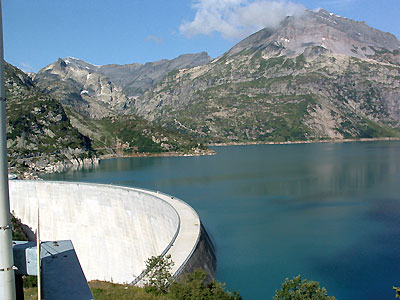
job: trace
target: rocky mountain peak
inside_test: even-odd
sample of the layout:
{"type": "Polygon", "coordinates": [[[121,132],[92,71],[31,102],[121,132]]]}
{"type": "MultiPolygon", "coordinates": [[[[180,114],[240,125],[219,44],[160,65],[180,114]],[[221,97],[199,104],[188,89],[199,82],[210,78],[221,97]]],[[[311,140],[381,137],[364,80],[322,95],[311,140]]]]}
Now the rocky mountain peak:
{"type": "Polygon", "coordinates": [[[111,79],[111,81],[123,87],[123,90],[127,95],[132,97],[140,95],[162,79],[171,71],[199,66],[207,64],[211,59],[206,52],[200,52],[202,53],[188,54],[181,55],[171,60],[165,59],[153,62],[148,62],[143,65],[138,63],[122,65],[108,65],[100,66],[97,71],[101,74],[111,79]]]}
{"type": "Polygon", "coordinates": [[[301,15],[287,17],[281,24],[279,28],[274,30],[266,28],[259,31],[250,36],[239,43],[228,52],[229,57],[235,55],[242,51],[249,50],[263,50],[265,57],[278,55],[295,56],[302,53],[309,47],[322,47],[333,53],[362,58],[375,58],[384,52],[391,53],[396,57],[400,48],[400,43],[394,35],[380,31],[369,26],[363,22],[355,21],[336,15],[322,9],[317,12],[307,10],[301,15]]]}
{"type": "Polygon", "coordinates": [[[42,90],[45,94],[50,94],[55,98],[61,101],[62,104],[77,111],[86,116],[94,118],[101,118],[119,113],[124,113],[126,104],[130,101],[123,92],[122,94],[122,89],[115,85],[106,77],[97,72],[98,67],[75,58],[69,57],[62,59],[60,58],[55,62],[42,69],[35,76],[34,81],[42,90]]]}
{"type": "Polygon", "coordinates": [[[78,69],[83,69],[88,71],[90,72],[94,72],[98,67],[98,66],[91,64],[79,59],[72,57],[67,57],[63,59],[63,60],[68,67],[78,69]]]}

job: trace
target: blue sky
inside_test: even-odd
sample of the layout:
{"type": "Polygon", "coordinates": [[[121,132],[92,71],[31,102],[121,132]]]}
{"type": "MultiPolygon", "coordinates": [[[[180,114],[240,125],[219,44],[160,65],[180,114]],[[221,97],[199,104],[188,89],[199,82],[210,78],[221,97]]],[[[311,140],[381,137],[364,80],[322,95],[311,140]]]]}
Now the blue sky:
{"type": "Polygon", "coordinates": [[[304,8],[314,9],[322,7],[336,14],[352,19],[365,22],[372,27],[395,34],[400,39],[400,0],[324,0],[320,1],[306,0],[281,1],[257,0],[175,0],[171,1],[159,0],[155,1],[149,0],[2,0],[5,60],[26,71],[37,71],[61,57],[72,56],[99,65],[114,63],[123,64],[137,62],[142,63],[159,60],[165,58],[170,59],[186,53],[208,52],[211,57],[216,57],[222,54],[248,34],[266,26],[274,26],[280,16],[293,13],[304,8]]]}

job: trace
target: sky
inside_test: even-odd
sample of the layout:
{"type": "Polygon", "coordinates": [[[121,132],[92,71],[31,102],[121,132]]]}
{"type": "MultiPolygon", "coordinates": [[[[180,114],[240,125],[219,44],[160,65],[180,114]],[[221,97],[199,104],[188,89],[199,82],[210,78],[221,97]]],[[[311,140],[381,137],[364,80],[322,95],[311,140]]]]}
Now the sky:
{"type": "Polygon", "coordinates": [[[143,63],[165,59],[172,59],[182,54],[206,51],[212,58],[220,56],[243,38],[265,27],[275,27],[286,16],[300,13],[306,8],[314,10],[323,8],[338,15],[359,21],[364,21],[370,26],[395,35],[400,39],[400,0],[296,0],[290,1],[276,0],[136,0],[2,0],[4,47],[5,60],[26,72],[36,72],[60,58],[75,57],[96,65],[113,64],[143,63]]]}

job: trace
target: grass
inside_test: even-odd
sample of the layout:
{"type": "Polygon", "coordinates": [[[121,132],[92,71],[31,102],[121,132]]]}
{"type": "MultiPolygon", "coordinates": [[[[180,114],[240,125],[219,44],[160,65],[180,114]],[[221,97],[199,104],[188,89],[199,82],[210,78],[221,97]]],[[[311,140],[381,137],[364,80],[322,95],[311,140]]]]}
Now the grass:
{"type": "Polygon", "coordinates": [[[155,300],[168,299],[164,296],[157,296],[153,294],[146,293],[144,289],[138,287],[99,281],[92,281],[88,283],[91,290],[95,300],[108,300],[112,299],[125,300],[134,300],[138,299],[149,300],[155,300]]]}
{"type": "MultiPolygon", "coordinates": [[[[111,283],[102,281],[90,281],[88,284],[93,296],[95,300],[169,300],[173,300],[177,299],[176,296],[170,294],[157,294],[148,292],[143,288],[128,285],[111,283]]],[[[37,300],[37,288],[28,288],[24,290],[24,300],[37,300]]],[[[221,295],[217,298],[213,297],[212,299],[232,299],[232,297],[226,296],[230,294],[229,291],[226,295],[222,285],[216,285],[215,289],[220,291],[221,295]]],[[[193,293],[199,292],[200,287],[195,288],[191,287],[193,289],[193,293]]],[[[182,289],[182,292],[186,291],[183,286],[179,286],[178,289],[182,289]]],[[[202,287],[206,292],[207,287],[202,287]]],[[[187,289],[188,287],[186,284],[185,286],[187,289]]]]}
{"type": "Polygon", "coordinates": [[[398,129],[391,128],[377,123],[365,118],[363,118],[365,125],[361,127],[360,137],[363,138],[367,138],[386,137],[400,137],[400,133],[398,129]]]}
{"type": "Polygon", "coordinates": [[[30,288],[24,289],[24,300],[37,300],[38,298],[38,292],[36,287],[32,288],[30,288]]]}
{"type": "MultiPolygon", "coordinates": [[[[92,281],[88,283],[93,295],[95,300],[155,300],[159,300],[168,299],[164,296],[157,296],[153,294],[146,293],[144,289],[138,287],[126,285],[116,284],[107,282],[97,281],[92,281]]],[[[24,289],[24,300],[37,300],[37,296],[38,292],[36,287],[24,289]]]]}

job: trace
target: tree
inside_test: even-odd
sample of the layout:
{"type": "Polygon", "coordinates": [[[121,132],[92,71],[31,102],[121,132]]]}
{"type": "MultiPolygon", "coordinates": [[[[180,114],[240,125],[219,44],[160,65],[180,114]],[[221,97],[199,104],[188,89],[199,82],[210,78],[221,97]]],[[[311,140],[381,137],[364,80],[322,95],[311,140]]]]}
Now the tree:
{"type": "Polygon", "coordinates": [[[336,300],[336,298],[328,296],[325,288],[323,286],[321,289],[319,283],[314,281],[309,281],[305,279],[302,280],[300,275],[290,280],[286,279],[282,286],[281,290],[276,290],[275,297],[274,295],[273,300],[336,300]]]}
{"type": "Polygon", "coordinates": [[[159,256],[153,256],[146,261],[146,274],[144,278],[144,287],[147,292],[151,292],[157,294],[164,294],[168,292],[169,286],[173,282],[173,277],[171,273],[172,266],[175,265],[171,259],[171,254],[163,257],[159,256]]]}
{"type": "Polygon", "coordinates": [[[181,281],[172,283],[170,287],[170,291],[169,295],[171,299],[178,300],[242,300],[239,292],[233,292],[225,291],[224,285],[214,280],[210,281],[207,281],[207,276],[205,272],[200,270],[197,270],[192,273],[187,274],[185,278],[181,281]]]}

